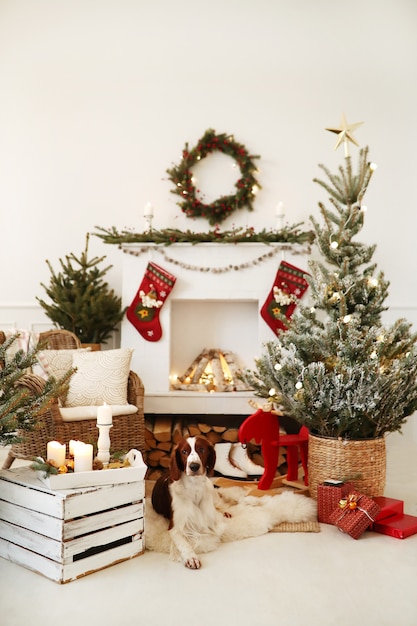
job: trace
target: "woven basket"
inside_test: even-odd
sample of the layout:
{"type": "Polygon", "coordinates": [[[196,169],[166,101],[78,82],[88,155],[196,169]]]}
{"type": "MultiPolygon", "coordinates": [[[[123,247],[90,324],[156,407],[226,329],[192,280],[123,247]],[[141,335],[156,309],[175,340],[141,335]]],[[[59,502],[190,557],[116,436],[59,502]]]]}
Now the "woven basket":
{"type": "Polygon", "coordinates": [[[386,474],[386,449],[384,437],[364,440],[345,440],[318,436],[310,434],[309,439],[308,464],[310,495],[317,500],[317,487],[326,480],[333,479],[353,482],[357,490],[366,495],[373,496],[380,496],[384,493],[386,474]]]}

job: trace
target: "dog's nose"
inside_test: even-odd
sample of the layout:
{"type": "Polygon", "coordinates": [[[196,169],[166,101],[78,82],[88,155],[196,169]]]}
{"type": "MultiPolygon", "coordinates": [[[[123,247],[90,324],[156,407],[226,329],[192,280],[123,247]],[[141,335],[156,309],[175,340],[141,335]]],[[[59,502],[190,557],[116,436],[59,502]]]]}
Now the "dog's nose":
{"type": "Polygon", "coordinates": [[[200,468],[200,464],[197,462],[191,462],[189,467],[192,472],[197,472],[200,468]]]}

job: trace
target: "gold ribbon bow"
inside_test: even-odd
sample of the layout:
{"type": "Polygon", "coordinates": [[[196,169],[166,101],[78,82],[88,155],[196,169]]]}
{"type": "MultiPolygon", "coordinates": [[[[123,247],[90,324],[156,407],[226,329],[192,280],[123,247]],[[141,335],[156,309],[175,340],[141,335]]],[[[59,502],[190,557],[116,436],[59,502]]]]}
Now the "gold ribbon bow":
{"type": "Polygon", "coordinates": [[[363,495],[357,494],[352,493],[347,496],[349,497],[340,500],[338,505],[342,510],[343,512],[338,521],[340,521],[345,515],[351,511],[358,510],[364,513],[369,518],[371,522],[375,521],[369,514],[366,510],[358,506],[358,504],[363,495]]]}

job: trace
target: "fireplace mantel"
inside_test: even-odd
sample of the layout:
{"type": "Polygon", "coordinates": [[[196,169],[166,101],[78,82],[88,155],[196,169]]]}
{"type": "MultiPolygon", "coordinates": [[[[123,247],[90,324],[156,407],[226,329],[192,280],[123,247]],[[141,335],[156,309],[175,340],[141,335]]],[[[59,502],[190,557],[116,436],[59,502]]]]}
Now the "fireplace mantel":
{"type": "Polygon", "coordinates": [[[275,335],[261,317],[259,312],[272,287],[280,261],[285,260],[307,270],[309,247],[298,244],[267,244],[250,242],[236,244],[214,243],[180,243],[169,246],[154,244],[124,244],[122,306],[129,306],[139,288],[148,262],[153,261],[177,277],[176,283],[159,314],[163,332],[162,337],[158,342],[146,342],[126,318],[122,324],[121,346],[134,348],[131,367],[142,378],[145,388],[145,412],[159,414],[246,414],[248,410],[248,399],[254,396],[249,392],[198,392],[170,390],[170,378],[183,372],[203,348],[217,348],[230,350],[239,355],[243,367],[253,367],[255,358],[261,354],[265,342],[273,339],[275,335]],[[231,266],[238,269],[220,271],[231,266]]]}

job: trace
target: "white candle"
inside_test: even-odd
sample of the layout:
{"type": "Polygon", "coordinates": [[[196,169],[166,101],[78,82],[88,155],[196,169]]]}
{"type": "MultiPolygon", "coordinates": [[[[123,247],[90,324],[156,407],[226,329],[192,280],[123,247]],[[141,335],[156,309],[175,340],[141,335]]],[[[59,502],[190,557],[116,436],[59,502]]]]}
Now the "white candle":
{"type": "Polygon", "coordinates": [[[280,201],[276,207],[276,216],[279,217],[284,217],[285,215],[285,207],[282,201],[280,201]]]}
{"type": "Polygon", "coordinates": [[[79,472],[92,471],[93,453],[93,444],[81,444],[81,443],[75,447],[74,454],[74,472],[79,472]]]}
{"type": "Polygon", "coordinates": [[[276,207],[275,213],[277,218],[277,228],[281,228],[281,230],[284,226],[285,211],[285,207],[282,201],[280,201],[276,207]]]}
{"type": "Polygon", "coordinates": [[[56,441],[52,441],[47,443],[47,461],[53,461],[58,467],[65,464],[66,452],[66,445],[60,443],[56,441]]]}
{"type": "Polygon", "coordinates": [[[98,407],[97,410],[97,425],[112,425],[112,411],[111,406],[110,406],[105,403],[103,405],[98,407]]]}
{"type": "Polygon", "coordinates": [[[77,445],[82,444],[80,445],[84,445],[83,442],[82,442],[78,440],[70,440],[69,443],[69,454],[70,456],[74,456],[75,449],[77,445]]]}
{"type": "Polygon", "coordinates": [[[146,218],[153,217],[154,213],[154,210],[152,205],[149,201],[145,206],[144,213],[144,217],[146,218]]]}

